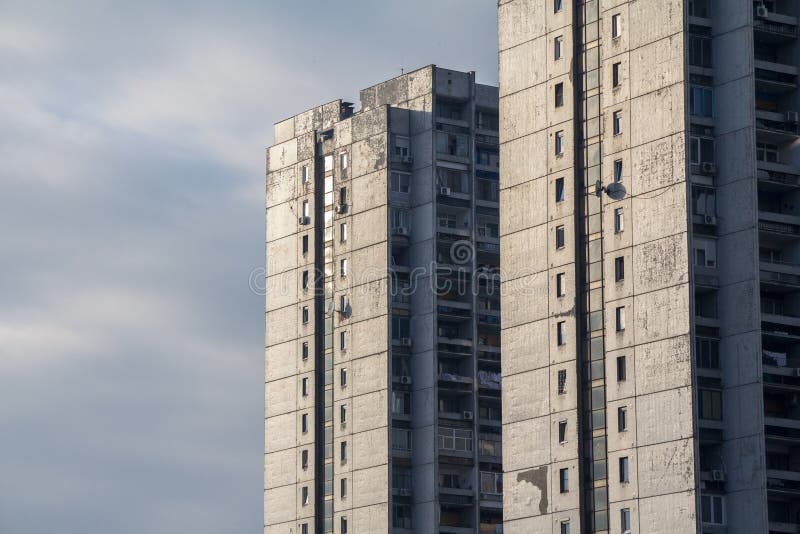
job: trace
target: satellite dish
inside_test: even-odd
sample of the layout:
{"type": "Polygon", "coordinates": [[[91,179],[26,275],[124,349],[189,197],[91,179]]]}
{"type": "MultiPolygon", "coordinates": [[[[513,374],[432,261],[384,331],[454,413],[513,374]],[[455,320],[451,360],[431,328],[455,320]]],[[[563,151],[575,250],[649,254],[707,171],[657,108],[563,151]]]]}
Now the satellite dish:
{"type": "Polygon", "coordinates": [[[624,197],[626,193],[626,189],[622,183],[615,182],[610,184],[604,188],[606,193],[611,199],[616,200],[620,200],[624,197]]]}

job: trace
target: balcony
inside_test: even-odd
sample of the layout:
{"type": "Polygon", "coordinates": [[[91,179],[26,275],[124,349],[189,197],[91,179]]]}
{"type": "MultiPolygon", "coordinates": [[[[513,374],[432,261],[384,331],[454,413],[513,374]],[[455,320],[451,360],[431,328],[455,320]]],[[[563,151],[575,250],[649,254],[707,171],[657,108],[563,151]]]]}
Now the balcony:
{"type": "Polygon", "coordinates": [[[501,390],[501,376],[499,372],[478,371],[478,386],[480,390],[485,390],[481,393],[488,393],[494,395],[498,395],[501,390]]]}
{"type": "Polygon", "coordinates": [[[489,434],[482,434],[478,441],[478,455],[481,462],[500,463],[502,456],[502,442],[499,435],[489,434]]]}
{"type": "Polygon", "coordinates": [[[759,209],[759,230],[772,235],[777,238],[792,240],[800,236],[800,218],[794,215],[777,213],[770,211],[759,209]]]}
{"type": "Polygon", "coordinates": [[[448,389],[467,390],[471,391],[471,387],[474,382],[473,378],[471,377],[449,372],[441,372],[437,375],[439,386],[448,389]]]}
{"type": "Polygon", "coordinates": [[[761,110],[756,109],[756,128],[759,141],[777,144],[781,144],[793,141],[800,135],[800,127],[793,112],[782,112],[761,110]]]}
{"type": "Polygon", "coordinates": [[[794,167],[779,163],[773,162],[757,161],[758,168],[757,173],[759,188],[769,191],[784,192],[795,190],[800,187],[800,172],[794,167]]]}
{"type": "Polygon", "coordinates": [[[791,522],[778,522],[770,520],[768,527],[770,534],[774,533],[787,534],[796,534],[800,533],[800,524],[791,522]]]}
{"type": "Polygon", "coordinates": [[[756,39],[760,42],[772,44],[786,43],[798,37],[798,19],[793,16],[774,12],[770,12],[767,18],[759,17],[757,13],[754,18],[754,30],[756,39]]]}

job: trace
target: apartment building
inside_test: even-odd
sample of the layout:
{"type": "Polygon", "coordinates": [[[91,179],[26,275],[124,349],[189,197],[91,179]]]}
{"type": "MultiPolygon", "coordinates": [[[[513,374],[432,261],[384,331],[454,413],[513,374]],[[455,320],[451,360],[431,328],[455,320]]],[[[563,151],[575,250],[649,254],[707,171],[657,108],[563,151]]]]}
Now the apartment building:
{"type": "Polygon", "coordinates": [[[497,88],[475,83],[475,75],[429,66],[360,91],[361,109],[338,99],[275,124],[275,144],[268,149],[266,185],[266,309],[265,534],[376,533],[485,533],[502,531],[500,344],[498,109],[497,88]]]}
{"type": "Polygon", "coordinates": [[[800,151],[798,147],[798,3],[790,0],[499,0],[501,188],[503,444],[504,448],[504,533],[800,533],[800,151]]]}

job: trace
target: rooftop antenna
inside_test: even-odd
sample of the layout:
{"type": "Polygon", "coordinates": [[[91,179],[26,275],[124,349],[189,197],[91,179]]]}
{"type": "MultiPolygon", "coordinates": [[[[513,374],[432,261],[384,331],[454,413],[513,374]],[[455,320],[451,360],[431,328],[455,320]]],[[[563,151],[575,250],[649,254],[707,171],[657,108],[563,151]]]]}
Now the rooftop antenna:
{"type": "Polygon", "coordinates": [[[404,73],[404,69],[405,68],[401,67],[401,75],[405,74],[404,73]]]}

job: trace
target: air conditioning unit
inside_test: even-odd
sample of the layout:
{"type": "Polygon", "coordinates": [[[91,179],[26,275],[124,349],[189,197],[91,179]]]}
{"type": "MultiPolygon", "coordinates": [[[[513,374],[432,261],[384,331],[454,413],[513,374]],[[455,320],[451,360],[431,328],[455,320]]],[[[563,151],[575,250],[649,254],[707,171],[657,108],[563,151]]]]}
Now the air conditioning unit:
{"type": "Polygon", "coordinates": [[[401,157],[401,162],[405,164],[413,164],[414,158],[413,160],[413,156],[409,155],[405,155],[401,157]]]}
{"type": "Polygon", "coordinates": [[[715,174],[716,172],[716,167],[714,163],[712,162],[702,162],[701,164],[701,168],[702,172],[709,174],[715,174]]]}
{"type": "Polygon", "coordinates": [[[471,411],[463,411],[463,419],[468,420],[472,420],[473,418],[473,412],[471,411]]]}
{"type": "Polygon", "coordinates": [[[712,470],[711,475],[712,473],[712,480],[718,482],[724,482],[725,480],[725,475],[724,471],[720,470],[712,470]]]}
{"type": "Polygon", "coordinates": [[[310,217],[306,216],[300,216],[298,220],[299,224],[303,225],[307,225],[311,223],[310,217]]]}
{"type": "Polygon", "coordinates": [[[412,341],[411,338],[403,337],[405,338],[400,338],[400,345],[403,346],[409,347],[412,345],[412,341]]]}
{"type": "Polygon", "coordinates": [[[407,228],[403,226],[398,226],[393,229],[393,233],[397,235],[408,236],[409,234],[408,228],[407,228]]]}
{"type": "Polygon", "coordinates": [[[705,215],[704,218],[704,223],[708,225],[716,225],[717,223],[717,219],[715,216],[709,215],[705,215]]]}
{"type": "Polygon", "coordinates": [[[787,111],[786,114],[786,121],[793,124],[797,124],[800,120],[800,113],[797,111],[787,111]]]}
{"type": "Polygon", "coordinates": [[[411,383],[411,377],[409,376],[400,376],[400,383],[406,385],[410,385],[411,383]]]}
{"type": "Polygon", "coordinates": [[[760,18],[768,18],[769,16],[769,12],[767,8],[764,4],[762,4],[756,7],[756,16],[760,18]]]}
{"type": "Polygon", "coordinates": [[[348,204],[344,203],[340,204],[335,205],[335,212],[338,214],[342,214],[347,213],[348,209],[348,204]]]}
{"type": "Polygon", "coordinates": [[[439,194],[443,196],[450,196],[451,194],[451,189],[448,187],[440,187],[439,194]]]}

